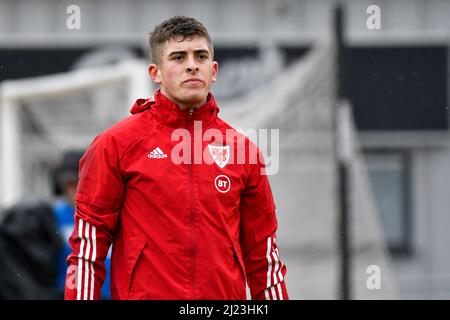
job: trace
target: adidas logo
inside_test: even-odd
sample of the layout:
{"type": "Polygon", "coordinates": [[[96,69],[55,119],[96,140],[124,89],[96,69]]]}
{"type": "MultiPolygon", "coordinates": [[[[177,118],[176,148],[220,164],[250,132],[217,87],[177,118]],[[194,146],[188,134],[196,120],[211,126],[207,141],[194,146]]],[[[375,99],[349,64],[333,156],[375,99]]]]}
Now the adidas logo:
{"type": "Polygon", "coordinates": [[[149,157],[147,158],[156,158],[158,159],[163,158],[167,158],[167,154],[166,154],[158,147],[146,155],[149,157]]]}

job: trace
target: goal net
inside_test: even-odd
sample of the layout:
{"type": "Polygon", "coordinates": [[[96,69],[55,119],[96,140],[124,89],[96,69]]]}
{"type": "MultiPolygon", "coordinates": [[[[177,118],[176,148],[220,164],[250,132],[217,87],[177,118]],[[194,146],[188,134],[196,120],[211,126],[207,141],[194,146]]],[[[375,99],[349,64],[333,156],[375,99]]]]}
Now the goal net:
{"type": "MultiPolygon", "coordinates": [[[[338,214],[337,131],[338,107],[336,93],[336,47],[331,40],[323,40],[313,47],[304,57],[281,72],[268,84],[239,99],[220,103],[220,114],[225,121],[247,133],[249,128],[278,129],[279,141],[271,138],[270,129],[267,135],[248,135],[265,151],[268,171],[274,173],[269,176],[276,203],[279,226],[278,233],[281,254],[287,265],[287,284],[291,299],[339,299],[339,259],[338,214]],[[280,158],[275,157],[278,149],[280,158]]],[[[350,179],[349,188],[352,258],[351,273],[352,299],[393,298],[397,296],[392,280],[392,272],[377,212],[371,192],[366,169],[358,142],[358,134],[351,118],[351,113],[347,113],[346,121],[347,143],[352,151],[349,160],[350,179]],[[372,289],[367,271],[373,264],[381,269],[380,289],[372,289]]]]}

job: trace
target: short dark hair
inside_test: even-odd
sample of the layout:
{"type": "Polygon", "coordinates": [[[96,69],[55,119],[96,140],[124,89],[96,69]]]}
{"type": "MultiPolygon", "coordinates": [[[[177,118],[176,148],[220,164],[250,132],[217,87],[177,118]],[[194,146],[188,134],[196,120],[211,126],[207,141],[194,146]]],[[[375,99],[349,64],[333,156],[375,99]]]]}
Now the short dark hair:
{"type": "Polygon", "coordinates": [[[190,37],[196,35],[206,38],[208,43],[208,46],[211,52],[211,56],[213,57],[213,45],[207,30],[200,22],[193,18],[184,16],[175,16],[157,25],[149,35],[150,56],[152,63],[159,64],[161,63],[162,47],[168,39],[174,39],[179,36],[183,37],[179,41],[183,41],[186,37],[190,37]]]}

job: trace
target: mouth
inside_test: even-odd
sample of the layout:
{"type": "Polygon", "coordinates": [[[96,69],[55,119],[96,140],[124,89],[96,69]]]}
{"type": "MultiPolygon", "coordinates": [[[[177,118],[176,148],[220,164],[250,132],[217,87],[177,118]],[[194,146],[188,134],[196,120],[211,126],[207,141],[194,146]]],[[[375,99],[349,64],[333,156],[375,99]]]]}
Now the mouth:
{"type": "Polygon", "coordinates": [[[199,79],[195,78],[190,78],[186,80],[185,79],[184,83],[190,83],[188,84],[193,83],[203,83],[203,81],[199,79]]]}

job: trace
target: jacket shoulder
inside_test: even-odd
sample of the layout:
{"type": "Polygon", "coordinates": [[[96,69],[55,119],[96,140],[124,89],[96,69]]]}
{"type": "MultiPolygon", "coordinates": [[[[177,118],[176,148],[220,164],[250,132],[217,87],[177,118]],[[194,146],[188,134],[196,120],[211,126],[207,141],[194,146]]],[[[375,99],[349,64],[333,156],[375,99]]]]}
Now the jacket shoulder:
{"type": "Polygon", "coordinates": [[[91,146],[100,145],[104,148],[113,149],[120,156],[133,144],[151,134],[156,126],[156,123],[149,112],[141,112],[139,113],[133,114],[127,117],[100,133],[93,141],[91,146]]]}

